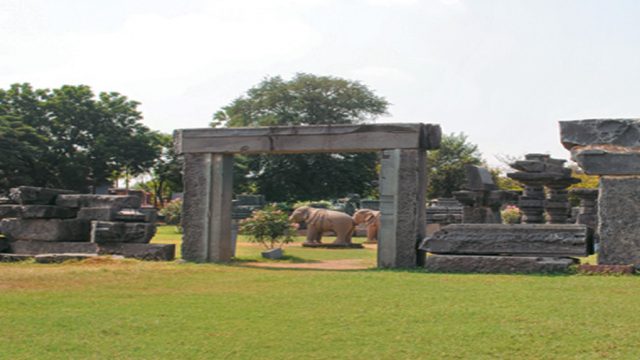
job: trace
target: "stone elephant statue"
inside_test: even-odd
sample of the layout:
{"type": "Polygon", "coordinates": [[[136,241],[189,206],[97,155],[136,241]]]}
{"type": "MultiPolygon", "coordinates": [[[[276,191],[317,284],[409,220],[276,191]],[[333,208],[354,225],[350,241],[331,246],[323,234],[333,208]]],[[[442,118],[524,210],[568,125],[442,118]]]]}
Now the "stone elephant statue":
{"type": "Polygon", "coordinates": [[[377,242],[378,238],[378,232],[380,228],[380,211],[378,211],[367,209],[360,209],[355,212],[353,216],[354,222],[358,225],[364,223],[367,225],[367,242],[377,242]]]}
{"type": "Polygon", "coordinates": [[[350,244],[353,232],[355,228],[355,224],[350,216],[341,212],[324,209],[312,208],[305,205],[294,210],[288,220],[298,223],[304,221],[307,225],[307,243],[313,243],[317,244],[321,243],[322,233],[328,231],[334,231],[337,237],[333,244],[350,244]]]}

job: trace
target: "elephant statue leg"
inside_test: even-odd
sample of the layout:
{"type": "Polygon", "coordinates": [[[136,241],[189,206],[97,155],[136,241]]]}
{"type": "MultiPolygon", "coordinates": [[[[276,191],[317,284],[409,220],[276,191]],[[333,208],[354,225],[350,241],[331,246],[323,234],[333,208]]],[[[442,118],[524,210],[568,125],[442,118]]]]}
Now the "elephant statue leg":
{"type": "Polygon", "coordinates": [[[308,227],[307,230],[307,236],[306,243],[310,244],[317,243],[319,239],[318,239],[320,234],[321,237],[321,235],[315,227],[308,227]]]}

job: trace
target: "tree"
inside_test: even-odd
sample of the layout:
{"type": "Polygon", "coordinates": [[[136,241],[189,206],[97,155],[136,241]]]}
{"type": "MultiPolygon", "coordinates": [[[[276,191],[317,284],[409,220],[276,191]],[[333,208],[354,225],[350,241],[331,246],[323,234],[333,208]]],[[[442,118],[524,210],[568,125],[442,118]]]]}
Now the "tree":
{"type": "MultiPolygon", "coordinates": [[[[248,90],[246,94],[234,100],[215,114],[211,125],[232,127],[251,126],[338,124],[356,124],[373,120],[387,111],[388,102],[361,83],[334,77],[299,74],[287,82],[278,76],[265,79],[258,85],[248,90]]],[[[351,153],[330,154],[268,155],[238,157],[236,163],[235,192],[263,192],[269,201],[291,201],[341,197],[349,193],[367,195],[375,188],[377,155],[373,153],[357,154],[351,153]]]]}
{"type": "Polygon", "coordinates": [[[164,207],[165,202],[169,201],[172,193],[182,191],[182,159],[176,153],[173,144],[173,139],[172,135],[166,134],[159,134],[158,137],[162,147],[161,155],[157,158],[152,168],[152,173],[153,179],[148,184],[151,191],[154,195],[154,206],[164,207]]]}
{"type": "Polygon", "coordinates": [[[428,174],[428,179],[429,183],[427,193],[427,197],[431,199],[441,197],[451,197],[453,192],[462,189],[466,181],[466,176],[465,165],[480,165],[483,163],[477,145],[467,142],[467,136],[462,133],[458,134],[453,133],[451,134],[442,136],[440,149],[428,152],[427,158],[428,174]]]}
{"type": "Polygon", "coordinates": [[[88,187],[104,184],[115,174],[125,174],[133,176],[147,171],[159,153],[160,148],[157,135],[139,122],[143,117],[137,109],[138,104],[117,93],[100,93],[97,99],[88,86],[63,86],[57,89],[34,89],[27,83],[11,85],[9,89],[0,91],[0,185],[4,188],[20,185],[31,185],[55,187],[86,191],[88,187]],[[15,156],[18,151],[22,153],[15,156]]]}

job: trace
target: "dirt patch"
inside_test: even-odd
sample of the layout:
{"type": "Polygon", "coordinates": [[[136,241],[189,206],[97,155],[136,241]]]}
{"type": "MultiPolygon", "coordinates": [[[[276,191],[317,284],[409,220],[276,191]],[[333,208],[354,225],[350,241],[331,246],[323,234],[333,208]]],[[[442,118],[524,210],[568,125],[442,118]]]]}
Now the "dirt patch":
{"type": "Polygon", "coordinates": [[[245,266],[267,268],[294,269],[304,269],[327,270],[362,270],[371,268],[371,266],[366,260],[356,259],[342,259],[340,260],[328,260],[311,263],[299,263],[255,262],[250,262],[242,264],[245,266]]]}

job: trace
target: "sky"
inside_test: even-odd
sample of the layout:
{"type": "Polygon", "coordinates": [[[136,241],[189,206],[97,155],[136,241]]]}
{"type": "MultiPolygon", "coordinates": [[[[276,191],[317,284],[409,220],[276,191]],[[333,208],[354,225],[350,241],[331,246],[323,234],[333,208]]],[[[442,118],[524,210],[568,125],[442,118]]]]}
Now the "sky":
{"type": "Polygon", "coordinates": [[[630,0],[223,0],[215,1],[115,0],[0,0],[0,87],[27,82],[39,88],[86,84],[96,92],[116,91],[142,103],[145,124],[152,129],[168,133],[178,128],[206,127],[214,113],[266,77],[280,75],[287,79],[300,72],[336,76],[364,83],[391,103],[388,115],[375,121],[439,123],[445,133],[465,133],[479,148],[489,165],[500,165],[500,157],[520,157],[529,152],[546,153],[565,159],[570,155],[560,144],[557,120],[600,118],[640,117],[640,1],[630,0]]]}

